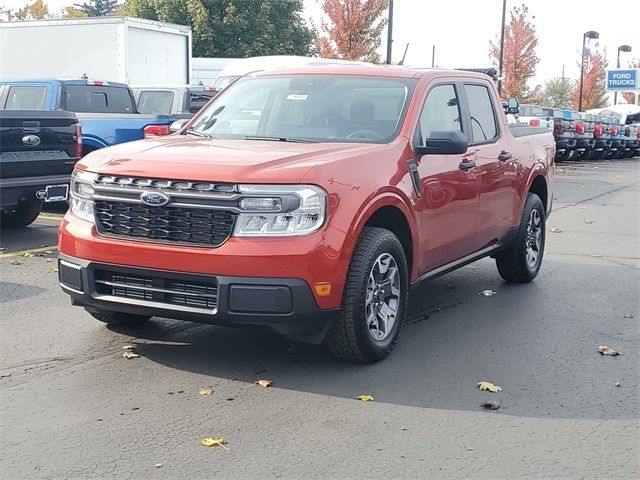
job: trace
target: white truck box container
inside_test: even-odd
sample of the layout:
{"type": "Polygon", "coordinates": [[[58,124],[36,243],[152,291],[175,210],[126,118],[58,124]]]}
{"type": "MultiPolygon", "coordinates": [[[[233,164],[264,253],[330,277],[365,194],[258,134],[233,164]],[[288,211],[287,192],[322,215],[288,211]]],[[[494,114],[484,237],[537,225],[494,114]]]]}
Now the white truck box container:
{"type": "Polygon", "coordinates": [[[75,19],[10,22],[0,22],[0,78],[78,78],[85,74],[90,78],[132,84],[188,84],[191,79],[191,27],[128,17],[100,17],[75,19]]]}

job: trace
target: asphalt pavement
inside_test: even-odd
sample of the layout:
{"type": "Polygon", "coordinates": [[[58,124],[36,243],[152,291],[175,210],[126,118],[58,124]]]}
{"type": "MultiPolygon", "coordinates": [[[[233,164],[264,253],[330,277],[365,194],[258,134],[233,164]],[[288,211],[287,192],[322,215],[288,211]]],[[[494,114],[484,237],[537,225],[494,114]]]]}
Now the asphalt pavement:
{"type": "Polygon", "coordinates": [[[388,360],[372,365],[357,365],[334,359],[322,348],[296,344],[265,334],[159,318],[136,331],[109,329],[69,302],[57,285],[54,251],[57,217],[48,215],[22,231],[2,231],[0,263],[0,477],[8,479],[273,478],[295,479],[374,478],[597,478],[634,479],[640,476],[639,389],[640,249],[640,159],[558,164],[554,210],[548,224],[546,252],[541,273],[531,285],[510,285],[502,282],[490,258],[430,282],[414,294],[398,346],[388,360]],[[478,390],[477,383],[484,380],[503,387],[497,394],[478,390]],[[224,437],[226,448],[201,446],[200,439],[224,437]],[[124,345],[134,345],[139,358],[123,359],[124,345]],[[598,345],[609,345],[623,355],[599,355],[598,345]],[[499,410],[482,410],[483,401],[498,401],[499,410]],[[264,389],[253,382],[269,378],[273,385],[264,389]],[[376,401],[356,400],[362,394],[371,394],[376,401]],[[212,389],[211,395],[199,395],[200,386],[212,389]],[[480,296],[483,290],[494,290],[496,295],[480,296]]]}

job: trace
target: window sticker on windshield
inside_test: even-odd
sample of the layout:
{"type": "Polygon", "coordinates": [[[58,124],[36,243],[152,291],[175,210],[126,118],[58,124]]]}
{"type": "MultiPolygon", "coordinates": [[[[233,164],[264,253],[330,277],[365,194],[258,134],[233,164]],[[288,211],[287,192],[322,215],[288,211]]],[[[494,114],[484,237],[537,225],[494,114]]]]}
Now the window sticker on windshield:
{"type": "Polygon", "coordinates": [[[285,98],[288,100],[304,101],[308,99],[309,95],[305,94],[290,94],[285,98]]]}

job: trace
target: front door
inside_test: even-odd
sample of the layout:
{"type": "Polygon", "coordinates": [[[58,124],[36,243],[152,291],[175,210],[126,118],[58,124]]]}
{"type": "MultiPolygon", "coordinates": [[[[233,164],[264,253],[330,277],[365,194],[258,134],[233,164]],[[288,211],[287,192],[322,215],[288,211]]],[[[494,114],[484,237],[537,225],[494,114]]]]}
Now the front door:
{"type": "MultiPolygon", "coordinates": [[[[420,180],[421,197],[417,199],[416,207],[420,213],[420,265],[422,274],[454,261],[472,253],[477,221],[478,183],[476,168],[471,168],[475,159],[475,149],[469,149],[465,154],[454,155],[429,154],[415,158],[420,180]]],[[[414,145],[421,145],[431,132],[437,130],[457,130],[465,132],[467,127],[462,121],[458,88],[452,79],[451,83],[443,83],[431,86],[428,90],[414,138],[414,145]]]]}

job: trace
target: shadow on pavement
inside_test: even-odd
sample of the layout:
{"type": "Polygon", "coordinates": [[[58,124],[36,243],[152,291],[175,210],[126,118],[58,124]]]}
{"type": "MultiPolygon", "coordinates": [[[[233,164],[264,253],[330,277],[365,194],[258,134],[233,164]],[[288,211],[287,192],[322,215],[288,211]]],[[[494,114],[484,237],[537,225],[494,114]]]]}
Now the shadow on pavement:
{"type": "Polygon", "coordinates": [[[630,419],[639,416],[634,394],[638,386],[638,363],[637,320],[624,318],[625,313],[638,313],[637,288],[628,280],[634,270],[610,266],[584,265],[547,260],[538,279],[529,285],[510,285],[500,281],[492,261],[487,259],[429,283],[413,295],[410,308],[411,314],[404,327],[396,350],[384,361],[370,365],[355,364],[333,358],[320,346],[298,345],[269,334],[182,322],[155,321],[133,333],[146,340],[137,349],[143,357],[172,368],[217,377],[248,382],[263,378],[272,379],[274,387],[348,398],[371,392],[379,402],[427,408],[477,411],[481,402],[488,399],[501,402],[499,413],[518,416],[599,419],[630,419]],[[603,357],[597,353],[598,344],[608,344],[624,352],[621,357],[603,357]],[[495,394],[480,391],[475,384],[482,380],[501,385],[504,391],[495,394]],[[490,297],[479,296],[478,292],[491,288],[498,293],[490,297]],[[607,293],[599,285],[608,285],[607,293]]]}

